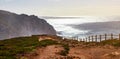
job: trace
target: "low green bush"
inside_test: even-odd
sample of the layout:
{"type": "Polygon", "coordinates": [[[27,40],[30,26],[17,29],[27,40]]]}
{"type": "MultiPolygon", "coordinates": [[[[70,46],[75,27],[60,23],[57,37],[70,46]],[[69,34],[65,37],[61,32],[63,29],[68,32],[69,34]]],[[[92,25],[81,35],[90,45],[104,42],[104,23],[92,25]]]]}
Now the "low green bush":
{"type": "Polygon", "coordinates": [[[58,43],[57,41],[51,40],[46,40],[48,39],[44,40],[43,40],[39,42],[38,39],[39,39],[38,36],[34,36],[30,37],[22,37],[14,38],[10,39],[0,40],[0,59],[18,59],[16,57],[17,55],[26,53],[34,51],[36,47],[45,47],[51,45],[58,45],[56,44],[61,45],[64,47],[64,51],[61,52],[61,55],[67,55],[69,51],[69,46],[65,44],[58,43]]]}
{"type": "Polygon", "coordinates": [[[45,46],[51,45],[58,44],[58,42],[53,40],[49,40],[45,39],[47,40],[43,40],[39,42],[39,46],[42,47],[47,47],[45,46]]]}
{"type": "Polygon", "coordinates": [[[66,44],[62,44],[62,45],[64,49],[64,51],[63,49],[60,53],[60,55],[64,56],[68,56],[66,55],[68,54],[70,49],[68,45],[66,44]]]}
{"type": "Polygon", "coordinates": [[[10,39],[0,40],[0,59],[16,59],[16,57],[14,57],[18,54],[26,53],[31,51],[39,45],[38,37],[37,36],[33,36],[31,37],[24,37],[14,38],[10,39]]]}
{"type": "Polygon", "coordinates": [[[100,44],[107,45],[105,44],[115,46],[117,47],[120,47],[120,40],[114,39],[112,40],[106,40],[101,42],[100,44]]]}

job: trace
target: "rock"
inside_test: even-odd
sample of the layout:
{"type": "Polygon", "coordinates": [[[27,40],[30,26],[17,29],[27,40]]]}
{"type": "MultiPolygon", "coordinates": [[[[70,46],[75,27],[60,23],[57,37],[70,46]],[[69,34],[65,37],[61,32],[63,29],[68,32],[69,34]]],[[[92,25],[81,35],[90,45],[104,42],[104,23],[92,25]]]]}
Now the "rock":
{"type": "Polygon", "coordinates": [[[0,39],[6,39],[16,37],[24,36],[39,35],[45,34],[50,35],[56,35],[56,32],[53,27],[49,24],[43,19],[41,19],[34,15],[29,15],[31,16],[24,14],[22,14],[20,15],[6,11],[0,10],[0,39]]]}
{"type": "Polygon", "coordinates": [[[108,53],[103,55],[103,57],[111,57],[109,58],[114,57],[120,56],[120,53],[116,51],[114,52],[108,53]]]}
{"type": "Polygon", "coordinates": [[[116,56],[120,55],[120,53],[118,52],[112,52],[111,54],[116,56]]]}

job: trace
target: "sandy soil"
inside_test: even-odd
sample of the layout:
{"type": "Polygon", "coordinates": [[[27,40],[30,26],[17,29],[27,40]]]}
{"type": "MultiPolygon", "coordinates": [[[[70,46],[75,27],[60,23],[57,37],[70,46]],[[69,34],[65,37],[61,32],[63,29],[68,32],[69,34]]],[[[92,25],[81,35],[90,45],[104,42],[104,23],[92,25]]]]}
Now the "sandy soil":
{"type": "Polygon", "coordinates": [[[41,47],[38,51],[38,55],[39,54],[35,59],[52,59],[54,57],[60,56],[58,53],[62,51],[64,49],[59,45],[50,45],[52,46],[48,46],[46,47],[41,49],[41,47]]]}
{"type": "MultiPolygon", "coordinates": [[[[99,46],[95,45],[97,44],[92,44],[86,45],[81,43],[77,43],[75,42],[74,44],[73,40],[71,43],[68,41],[70,47],[68,48],[70,48],[69,53],[67,56],[62,56],[58,53],[61,52],[63,50],[64,50],[62,46],[58,45],[53,45],[41,48],[37,48],[36,53],[32,53],[32,54],[27,56],[28,58],[29,59],[120,59],[120,47],[114,47],[109,45],[99,46]]],[[[62,43],[67,43],[67,41],[65,42],[66,41],[62,41],[62,43]]]]}
{"type": "Polygon", "coordinates": [[[62,56],[58,53],[61,52],[63,50],[64,50],[62,46],[58,45],[53,45],[49,46],[40,48],[37,48],[35,53],[27,54],[24,56],[27,57],[29,59],[53,59],[54,57],[58,57],[62,56]]]}
{"type": "Polygon", "coordinates": [[[70,59],[66,57],[71,56],[72,58],[73,59],[120,59],[120,49],[119,48],[109,47],[92,47],[86,48],[88,47],[84,48],[79,47],[81,46],[77,47],[79,46],[75,47],[70,47],[70,50],[68,56],[63,56],[59,55],[59,51],[60,53],[63,49],[63,47],[59,45],[50,45],[52,46],[48,46],[43,48],[37,48],[37,52],[36,50],[37,55],[36,56],[32,55],[28,57],[30,58],[27,59],[57,59],[61,57],[61,59],[70,59]],[[55,58],[56,57],[58,58],[55,58]]]}
{"type": "Polygon", "coordinates": [[[99,47],[89,48],[84,48],[82,49],[78,47],[73,47],[75,48],[71,48],[68,55],[70,56],[74,56],[79,57],[82,59],[120,59],[120,49],[116,49],[112,48],[114,49],[104,48],[99,47]]]}

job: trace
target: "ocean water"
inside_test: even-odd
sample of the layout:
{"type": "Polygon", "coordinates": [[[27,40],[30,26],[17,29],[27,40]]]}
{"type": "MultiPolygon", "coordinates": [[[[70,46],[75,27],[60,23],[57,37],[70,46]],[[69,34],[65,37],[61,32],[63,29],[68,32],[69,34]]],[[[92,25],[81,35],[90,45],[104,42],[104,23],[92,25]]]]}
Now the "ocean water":
{"type": "MultiPolygon", "coordinates": [[[[67,26],[70,25],[78,25],[88,23],[104,22],[114,21],[118,21],[120,20],[116,17],[78,17],[76,18],[49,18],[45,20],[52,25],[55,29],[57,31],[57,35],[65,37],[76,37],[83,38],[88,36],[87,33],[88,33],[93,30],[85,30],[77,29],[71,26],[67,26]]],[[[105,32],[104,29],[103,32],[105,32]]]]}

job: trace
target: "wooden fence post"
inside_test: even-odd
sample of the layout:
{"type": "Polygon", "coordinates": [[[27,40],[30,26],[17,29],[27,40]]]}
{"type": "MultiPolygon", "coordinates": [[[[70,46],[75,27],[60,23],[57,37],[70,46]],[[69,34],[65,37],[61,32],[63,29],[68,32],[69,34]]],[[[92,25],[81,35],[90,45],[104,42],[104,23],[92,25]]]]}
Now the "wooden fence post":
{"type": "Polygon", "coordinates": [[[111,34],[111,41],[113,38],[113,34],[111,34]]]}
{"type": "Polygon", "coordinates": [[[120,39],[120,33],[119,35],[119,41],[120,39]]]}
{"type": "Polygon", "coordinates": [[[86,43],[88,39],[87,38],[86,36],[86,43]]]}
{"type": "Polygon", "coordinates": [[[105,34],[105,40],[107,40],[107,34],[105,34]]]}
{"type": "Polygon", "coordinates": [[[93,36],[91,36],[92,38],[92,43],[94,38],[93,37],[93,36]]]}
{"type": "Polygon", "coordinates": [[[90,43],[90,35],[88,38],[88,39],[90,43]]]}
{"type": "MultiPolygon", "coordinates": [[[[109,39],[108,37],[110,37],[110,39],[114,39],[114,34],[112,33],[110,35],[104,34],[104,35],[87,36],[89,37],[83,38],[83,39],[77,37],[71,37],[72,40],[75,40],[75,39],[79,41],[84,41],[84,42],[101,42],[102,41],[102,39],[104,39],[106,40],[109,39]],[[104,36],[103,38],[102,36],[104,36]]],[[[118,36],[118,40],[120,40],[120,34],[119,35],[117,35],[118,36]]],[[[116,36],[116,35],[115,36],[116,36]]],[[[64,38],[64,37],[63,38],[64,38]]]]}
{"type": "Polygon", "coordinates": [[[95,41],[97,42],[97,34],[95,37],[95,41]]]}
{"type": "Polygon", "coordinates": [[[100,35],[100,42],[102,41],[101,38],[102,40],[102,35],[100,35]]]}

